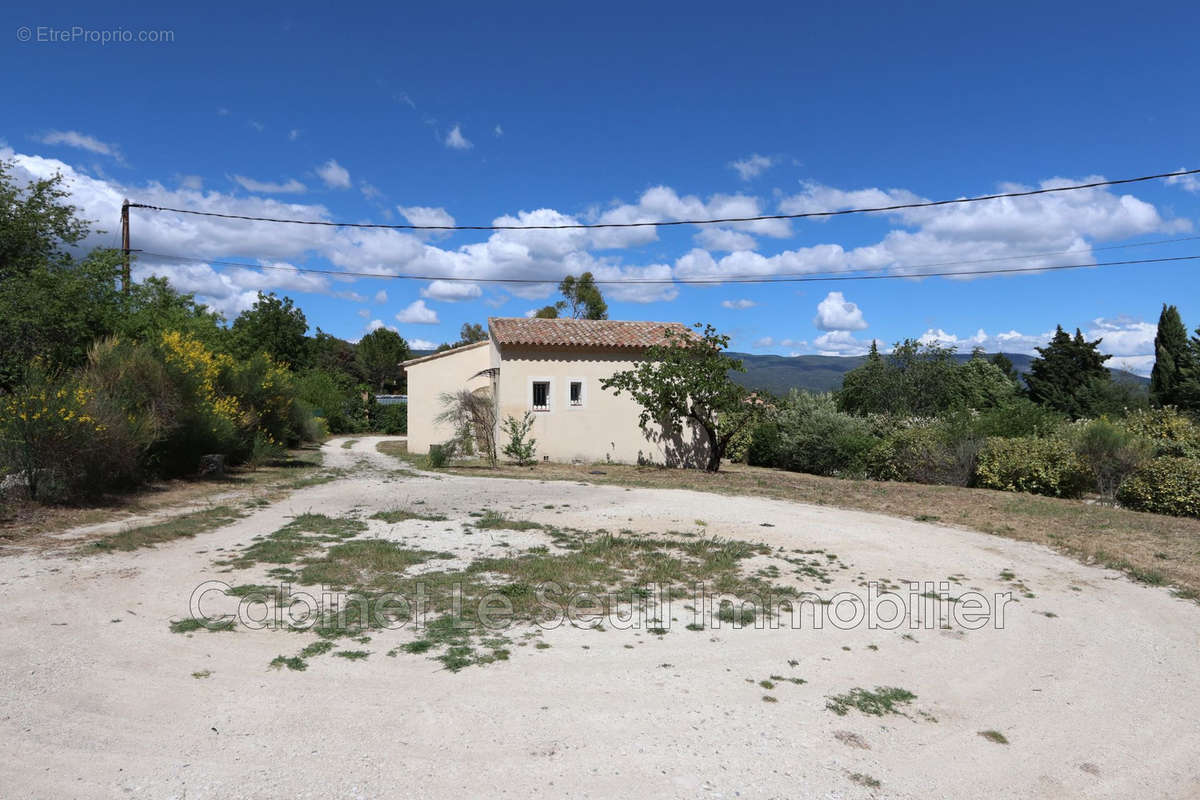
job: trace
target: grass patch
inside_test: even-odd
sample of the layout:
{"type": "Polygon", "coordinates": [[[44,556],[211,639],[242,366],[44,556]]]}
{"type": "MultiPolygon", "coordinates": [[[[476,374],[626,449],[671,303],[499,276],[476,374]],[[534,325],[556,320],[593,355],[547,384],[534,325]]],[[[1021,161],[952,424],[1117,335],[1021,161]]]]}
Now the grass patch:
{"type": "Polygon", "coordinates": [[[483,530],[494,529],[499,529],[521,531],[546,528],[546,526],[536,522],[524,520],[510,520],[500,513],[492,510],[486,510],[471,523],[475,528],[483,530]]]}
{"type": "Polygon", "coordinates": [[[172,633],[190,633],[202,630],[210,632],[226,632],[234,630],[235,618],[211,621],[189,618],[169,623],[169,628],[172,633]]]}
{"type": "Polygon", "coordinates": [[[286,668],[293,671],[303,671],[307,669],[307,663],[304,659],[297,656],[289,657],[281,655],[271,661],[269,665],[271,668],[278,669],[286,668]]]}
{"type": "Polygon", "coordinates": [[[349,660],[362,660],[367,658],[370,654],[368,651],[354,650],[344,650],[333,653],[334,656],[349,660]]]}
{"type": "Polygon", "coordinates": [[[322,542],[337,541],[349,538],[366,529],[366,523],[348,518],[335,518],[320,514],[305,513],[297,517],[282,528],[256,541],[234,558],[218,564],[244,569],[260,563],[289,564],[320,546],[322,542]]]}
{"type": "Polygon", "coordinates": [[[855,772],[849,774],[849,778],[852,782],[871,789],[877,789],[881,787],[881,782],[877,779],[867,774],[855,772]]]}
{"type": "Polygon", "coordinates": [[[84,546],[85,550],[106,552],[121,551],[130,551],[196,535],[223,527],[243,517],[245,513],[225,505],[183,515],[158,523],[125,530],[91,542],[84,546]]]}
{"type": "Polygon", "coordinates": [[[299,654],[299,658],[308,658],[318,656],[327,653],[335,647],[334,642],[323,639],[312,643],[303,648],[299,654]]]}
{"type": "Polygon", "coordinates": [[[192,673],[192,677],[196,679],[204,679],[210,677],[213,671],[205,669],[205,670],[196,671],[192,673]]]}
{"type": "Polygon", "coordinates": [[[348,439],[341,443],[341,448],[345,450],[350,450],[354,445],[358,443],[359,439],[348,439]]]}
{"type": "Polygon", "coordinates": [[[981,731],[977,734],[989,741],[998,744],[1006,745],[1010,743],[1005,736],[998,731],[989,729],[987,730],[981,731]]]}
{"type": "Polygon", "coordinates": [[[845,694],[828,697],[826,708],[840,716],[845,716],[851,708],[872,716],[882,716],[890,714],[904,715],[899,707],[907,705],[917,696],[908,690],[894,687],[876,687],[873,692],[859,687],[855,687],[845,694]]]}
{"type": "Polygon", "coordinates": [[[396,509],[394,510],[376,512],[369,519],[381,520],[391,524],[412,520],[433,521],[447,521],[449,517],[439,514],[424,514],[404,509],[396,509]]]}
{"type": "Polygon", "coordinates": [[[325,585],[343,587],[357,584],[364,580],[376,585],[383,584],[398,576],[410,567],[437,558],[451,558],[453,554],[424,550],[409,549],[389,540],[377,539],[348,540],[330,547],[319,557],[307,559],[299,572],[298,581],[305,585],[325,585]]]}
{"type": "Polygon", "coordinates": [[[716,473],[649,466],[606,464],[603,475],[592,475],[590,465],[538,463],[530,467],[500,466],[494,469],[459,463],[442,470],[453,474],[539,480],[561,480],[601,485],[701,491],[738,496],[757,496],[913,518],[921,516],[1015,540],[1044,544],[1086,563],[1101,563],[1148,584],[1175,586],[1180,597],[1200,598],[1200,520],[1125,510],[1082,501],[970,488],[825,477],[729,463],[716,473]]]}

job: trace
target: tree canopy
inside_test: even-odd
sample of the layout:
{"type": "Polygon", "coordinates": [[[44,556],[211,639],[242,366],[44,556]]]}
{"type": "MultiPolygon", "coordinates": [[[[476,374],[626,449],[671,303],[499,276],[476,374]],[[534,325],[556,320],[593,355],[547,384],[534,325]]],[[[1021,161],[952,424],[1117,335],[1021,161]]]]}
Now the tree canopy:
{"type": "Polygon", "coordinates": [[[373,389],[380,393],[399,388],[402,384],[404,371],[400,364],[409,357],[409,347],[406,341],[397,333],[386,328],[379,328],[361,337],[357,347],[357,362],[361,372],[373,389]]]}
{"type": "Polygon", "coordinates": [[[534,315],[538,318],[556,318],[564,316],[574,319],[586,319],[599,320],[608,318],[608,308],[591,272],[584,272],[578,278],[569,275],[561,281],[558,288],[565,299],[539,309],[534,315]]]}
{"type": "Polygon", "coordinates": [[[1102,340],[1087,341],[1078,328],[1073,337],[1066,333],[1061,326],[1057,326],[1055,334],[1047,346],[1036,348],[1039,356],[1033,360],[1026,380],[1028,396],[1034,401],[1064,413],[1075,419],[1090,416],[1111,382],[1111,376],[1104,364],[1111,356],[1099,353],[1098,347],[1102,340]]]}
{"type": "Polygon", "coordinates": [[[750,397],[746,389],[729,379],[729,372],[743,372],[742,362],[724,355],[730,337],[718,333],[711,325],[703,325],[703,334],[697,335],[666,329],[668,344],[649,348],[644,359],[630,370],[620,371],[601,381],[601,386],[617,395],[626,392],[641,406],[639,423],[644,431],[656,424],[667,434],[678,436],[684,432],[684,421],[690,421],[705,433],[708,446],[706,471],[717,472],[732,438],[750,424],[759,414],[761,405],[750,397]]]}
{"type": "Polygon", "coordinates": [[[978,351],[970,360],[960,363],[953,348],[908,339],[897,344],[885,358],[873,343],[865,364],[845,374],[842,388],[835,396],[841,410],[856,414],[883,413],[902,415],[932,416],[955,409],[981,409],[997,406],[1016,392],[1016,386],[1001,367],[984,359],[978,351]]]}
{"type": "Polygon", "coordinates": [[[233,321],[232,330],[234,350],[243,358],[258,352],[265,352],[278,362],[287,364],[297,369],[307,367],[310,361],[309,342],[307,336],[308,324],[304,313],[287,297],[280,298],[273,293],[259,293],[256,302],[233,321]]]}

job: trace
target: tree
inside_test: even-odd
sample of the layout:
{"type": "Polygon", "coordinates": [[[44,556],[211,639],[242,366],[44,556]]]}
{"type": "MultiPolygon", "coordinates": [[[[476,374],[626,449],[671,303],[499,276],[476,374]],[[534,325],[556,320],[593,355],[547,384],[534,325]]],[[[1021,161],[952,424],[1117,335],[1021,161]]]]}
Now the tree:
{"type": "Polygon", "coordinates": [[[986,409],[1002,404],[1014,394],[1015,386],[998,367],[987,361],[978,350],[965,362],[960,361],[952,347],[943,347],[935,343],[925,344],[912,339],[897,343],[885,360],[873,346],[865,363],[844,376],[842,389],[835,396],[842,411],[858,414],[881,413],[904,415],[932,416],[956,409],[986,409]]]}
{"type": "Polygon", "coordinates": [[[247,358],[258,352],[266,352],[276,362],[286,364],[295,369],[305,368],[310,362],[309,341],[306,336],[308,325],[304,313],[287,297],[279,298],[273,292],[266,294],[259,292],[256,302],[251,308],[243,312],[234,320],[232,328],[234,350],[241,358],[247,358]]]}
{"type": "Polygon", "coordinates": [[[1067,414],[1074,419],[1090,416],[1095,413],[1096,398],[1105,394],[1105,385],[1111,382],[1111,376],[1103,363],[1111,357],[1098,352],[1098,346],[1102,340],[1086,341],[1078,328],[1073,338],[1058,326],[1053,337],[1046,347],[1035,348],[1040,355],[1033,360],[1026,381],[1028,396],[1034,401],[1067,414]]]}
{"type": "Polygon", "coordinates": [[[1195,346],[1190,340],[1177,308],[1173,305],[1164,304],[1159,319],[1155,339],[1155,362],[1152,370],[1149,390],[1151,402],[1157,407],[1172,405],[1185,408],[1195,394],[1197,379],[1195,346]]]}
{"type": "Polygon", "coordinates": [[[485,341],[488,339],[488,334],[484,327],[481,323],[464,323],[460,329],[460,339],[457,346],[485,341]]]}
{"type": "Polygon", "coordinates": [[[1019,384],[1020,377],[1011,360],[1008,356],[1001,352],[997,352],[989,358],[990,363],[997,367],[1007,378],[1015,384],[1019,384]]]}
{"type": "Polygon", "coordinates": [[[730,337],[717,333],[714,327],[697,323],[696,329],[704,328],[701,336],[668,328],[663,332],[668,343],[649,348],[644,358],[632,369],[618,372],[601,381],[601,386],[617,395],[626,392],[641,406],[639,424],[644,431],[656,423],[666,433],[676,436],[683,434],[683,422],[688,420],[705,433],[709,447],[706,471],[716,472],[732,438],[757,419],[763,406],[759,400],[748,395],[747,390],[730,379],[729,372],[744,372],[741,361],[725,356],[724,352],[730,337]]]}
{"type": "Polygon", "coordinates": [[[607,319],[607,306],[590,270],[581,274],[579,278],[569,275],[560,282],[559,289],[565,300],[544,307],[535,313],[535,318],[557,318],[564,315],[573,319],[590,319],[594,320],[607,319]]]}
{"type": "Polygon", "coordinates": [[[89,232],[88,221],[77,218],[75,207],[66,202],[69,195],[64,188],[62,174],[21,184],[12,175],[16,163],[0,161],[0,282],[49,266],[69,266],[73,259],[68,251],[85,239],[89,232]]]}
{"type": "Polygon", "coordinates": [[[49,179],[21,182],[13,176],[13,164],[0,162],[0,392],[13,390],[36,359],[50,373],[83,366],[91,342],[112,332],[122,304],[116,282],[120,272],[120,255],[110,250],[96,250],[80,259],[72,254],[90,232],[86,221],[76,217],[76,209],[66,202],[67,194],[58,175],[49,179]]]}
{"type": "Polygon", "coordinates": [[[368,383],[381,394],[389,386],[395,388],[403,379],[403,368],[399,365],[410,356],[407,342],[397,333],[386,328],[379,328],[361,337],[357,347],[356,358],[358,366],[368,383]]]}
{"type": "Polygon", "coordinates": [[[460,337],[458,341],[454,343],[442,343],[436,348],[435,352],[440,352],[450,349],[487,340],[489,336],[487,331],[481,323],[464,323],[460,329],[460,337]]]}

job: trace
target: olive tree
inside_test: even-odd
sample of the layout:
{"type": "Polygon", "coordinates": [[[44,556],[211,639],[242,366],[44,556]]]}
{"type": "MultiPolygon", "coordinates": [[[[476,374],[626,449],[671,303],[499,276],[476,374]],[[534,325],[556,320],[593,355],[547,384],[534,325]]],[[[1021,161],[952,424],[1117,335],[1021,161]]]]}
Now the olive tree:
{"type": "Polygon", "coordinates": [[[671,328],[665,330],[666,344],[649,348],[644,359],[631,369],[616,373],[601,382],[602,387],[618,395],[626,391],[641,407],[639,423],[643,430],[656,423],[666,433],[678,436],[683,432],[685,422],[690,422],[705,433],[709,447],[706,471],[717,472],[731,440],[756,419],[762,406],[747,390],[730,379],[730,372],[744,372],[741,361],[723,354],[730,337],[717,333],[714,326],[697,324],[693,327],[704,330],[698,334],[671,328]]]}

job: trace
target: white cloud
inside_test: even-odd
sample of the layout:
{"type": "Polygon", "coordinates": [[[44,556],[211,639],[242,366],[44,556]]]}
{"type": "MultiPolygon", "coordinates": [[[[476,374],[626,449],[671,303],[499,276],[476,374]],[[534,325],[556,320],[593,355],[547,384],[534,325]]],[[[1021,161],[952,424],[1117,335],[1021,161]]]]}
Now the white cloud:
{"type": "Polygon", "coordinates": [[[774,165],[774,161],[771,157],[754,154],[746,158],[730,162],[729,166],[735,170],[743,181],[747,181],[761,174],[774,165]]]}
{"type": "Polygon", "coordinates": [[[440,322],[436,311],[427,307],[424,300],[417,300],[396,314],[397,321],[406,324],[436,324],[440,322]]]}
{"type": "Polygon", "coordinates": [[[83,150],[97,154],[111,157],[119,162],[123,162],[123,158],[118,147],[100,140],[95,137],[76,131],[65,131],[51,130],[38,139],[42,143],[50,145],[62,145],[83,150]]]}
{"type": "MultiPolygon", "coordinates": [[[[671,188],[659,185],[646,190],[635,204],[620,204],[606,210],[589,215],[588,221],[594,223],[621,223],[750,217],[761,216],[764,210],[757,197],[741,194],[728,195],[716,194],[704,200],[694,195],[681,196],[671,188]]],[[[713,249],[743,250],[753,246],[750,234],[781,238],[791,236],[791,226],[787,220],[765,220],[745,223],[732,223],[722,227],[723,234],[711,234],[708,227],[701,227],[697,235],[707,241],[720,237],[713,249]],[[729,237],[730,232],[740,233],[740,237],[729,237]]],[[[635,228],[620,228],[598,229],[591,231],[591,245],[598,248],[621,248],[641,245],[658,240],[657,229],[652,226],[635,228]]]]}
{"type": "Polygon", "coordinates": [[[244,176],[235,174],[231,178],[246,190],[252,192],[269,194],[282,193],[303,193],[307,191],[307,186],[295,179],[290,179],[285,182],[268,182],[260,181],[244,176]]]}
{"type": "Polygon", "coordinates": [[[298,129],[290,129],[288,136],[289,141],[296,141],[300,136],[302,132],[298,129]]]}
{"type": "MultiPolygon", "coordinates": [[[[1195,193],[1200,193],[1200,174],[1191,174],[1187,175],[1175,175],[1167,178],[1165,182],[1169,185],[1176,185],[1187,191],[1195,193]]],[[[1186,171],[1182,167],[1179,172],[1186,171]]]]}
{"type": "Polygon", "coordinates": [[[434,342],[420,338],[408,338],[407,342],[410,348],[414,350],[434,350],[438,345],[434,342]]]}
{"type": "Polygon", "coordinates": [[[494,135],[497,137],[502,137],[504,134],[504,132],[501,125],[497,124],[494,128],[494,135]]]}
{"type": "Polygon", "coordinates": [[[317,174],[327,187],[337,189],[347,189],[351,187],[350,173],[333,159],[330,160],[316,169],[317,174]]]}
{"type": "Polygon", "coordinates": [[[364,309],[359,309],[356,313],[363,318],[368,318],[371,313],[369,309],[363,308],[364,309]]]}
{"type": "Polygon", "coordinates": [[[452,149],[465,150],[472,148],[473,144],[463,135],[460,125],[455,125],[446,137],[444,141],[445,146],[452,149]]]}
{"type": "Polygon", "coordinates": [[[374,200],[382,197],[382,192],[376,187],[370,183],[364,180],[359,183],[360,191],[365,198],[374,200]]]}
{"type": "Polygon", "coordinates": [[[394,326],[385,324],[381,319],[374,319],[366,325],[365,333],[370,333],[382,328],[385,328],[393,332],[399,333],[398,328],[394,326]]]}
{"type": "Polygon", "coordinates": [[[813,342],[813,346],[819,355],[833,355],[838,356],[861,355],[866,353],[870,350],[871,341],[863,341],[856,339],[850,331],[836,330],[819,335],[813,342]]]}
{"type": "Polygon", "coordinates": [[[813,321],[815,327],[824,331],[850,331],[867,329],[868,324],[864,318],[862,311],[856,304],[845,299],[842,292],[831,291],[817,306],[817,315],[813,321]]]}
{"type": "Polygon", "coordinates": [[[386,290],[380,289],[374,296],[374,302],[378,304],[382,304],[387,302],[388,296],[386,290]]]}
{"type": "Polygon", "coordinates": [[[195,191],[199,191],[203,189],[203,177],[196,175],[181,175],[179,178],[179,184],[181,188],[187,189],[195,191]]]}
{"type": "Polygon", "coordinates": [[[441,280],[436,280],[420,290],[421,296],[430,299],[451,302],[474,299],[481,296],[482,291],[478,284],[463,282],[456,282],[441,280]]]}
{"type": "Polygon", "coordinates": [[[754,307],[757,303],[748,299],[742,299],[730,300],[728,299],[721,302],[722,307],[735,310],[742,310],[754,307]]]}
{"type": "Polygon", "coordinates": [[[710,250],[729,252],[753,250],[757,245],[757,240],[749,234],[716,226],[704,227],[696,234],[695,239],[698,244],[710,250]]]}
{"type": "Polygon", "coordinates": [[[263,132],[265,129],[265,125],[259,121],[251,120],[249,123],[249,125],[259,132],[263,132]]]}
{"type": "Polygon", "coordinates": [[[397,206],[397,210],[413,225],[420,225],[452,226],[456,223],[454,217],[441,207],[409,206],[397,206]]]}

